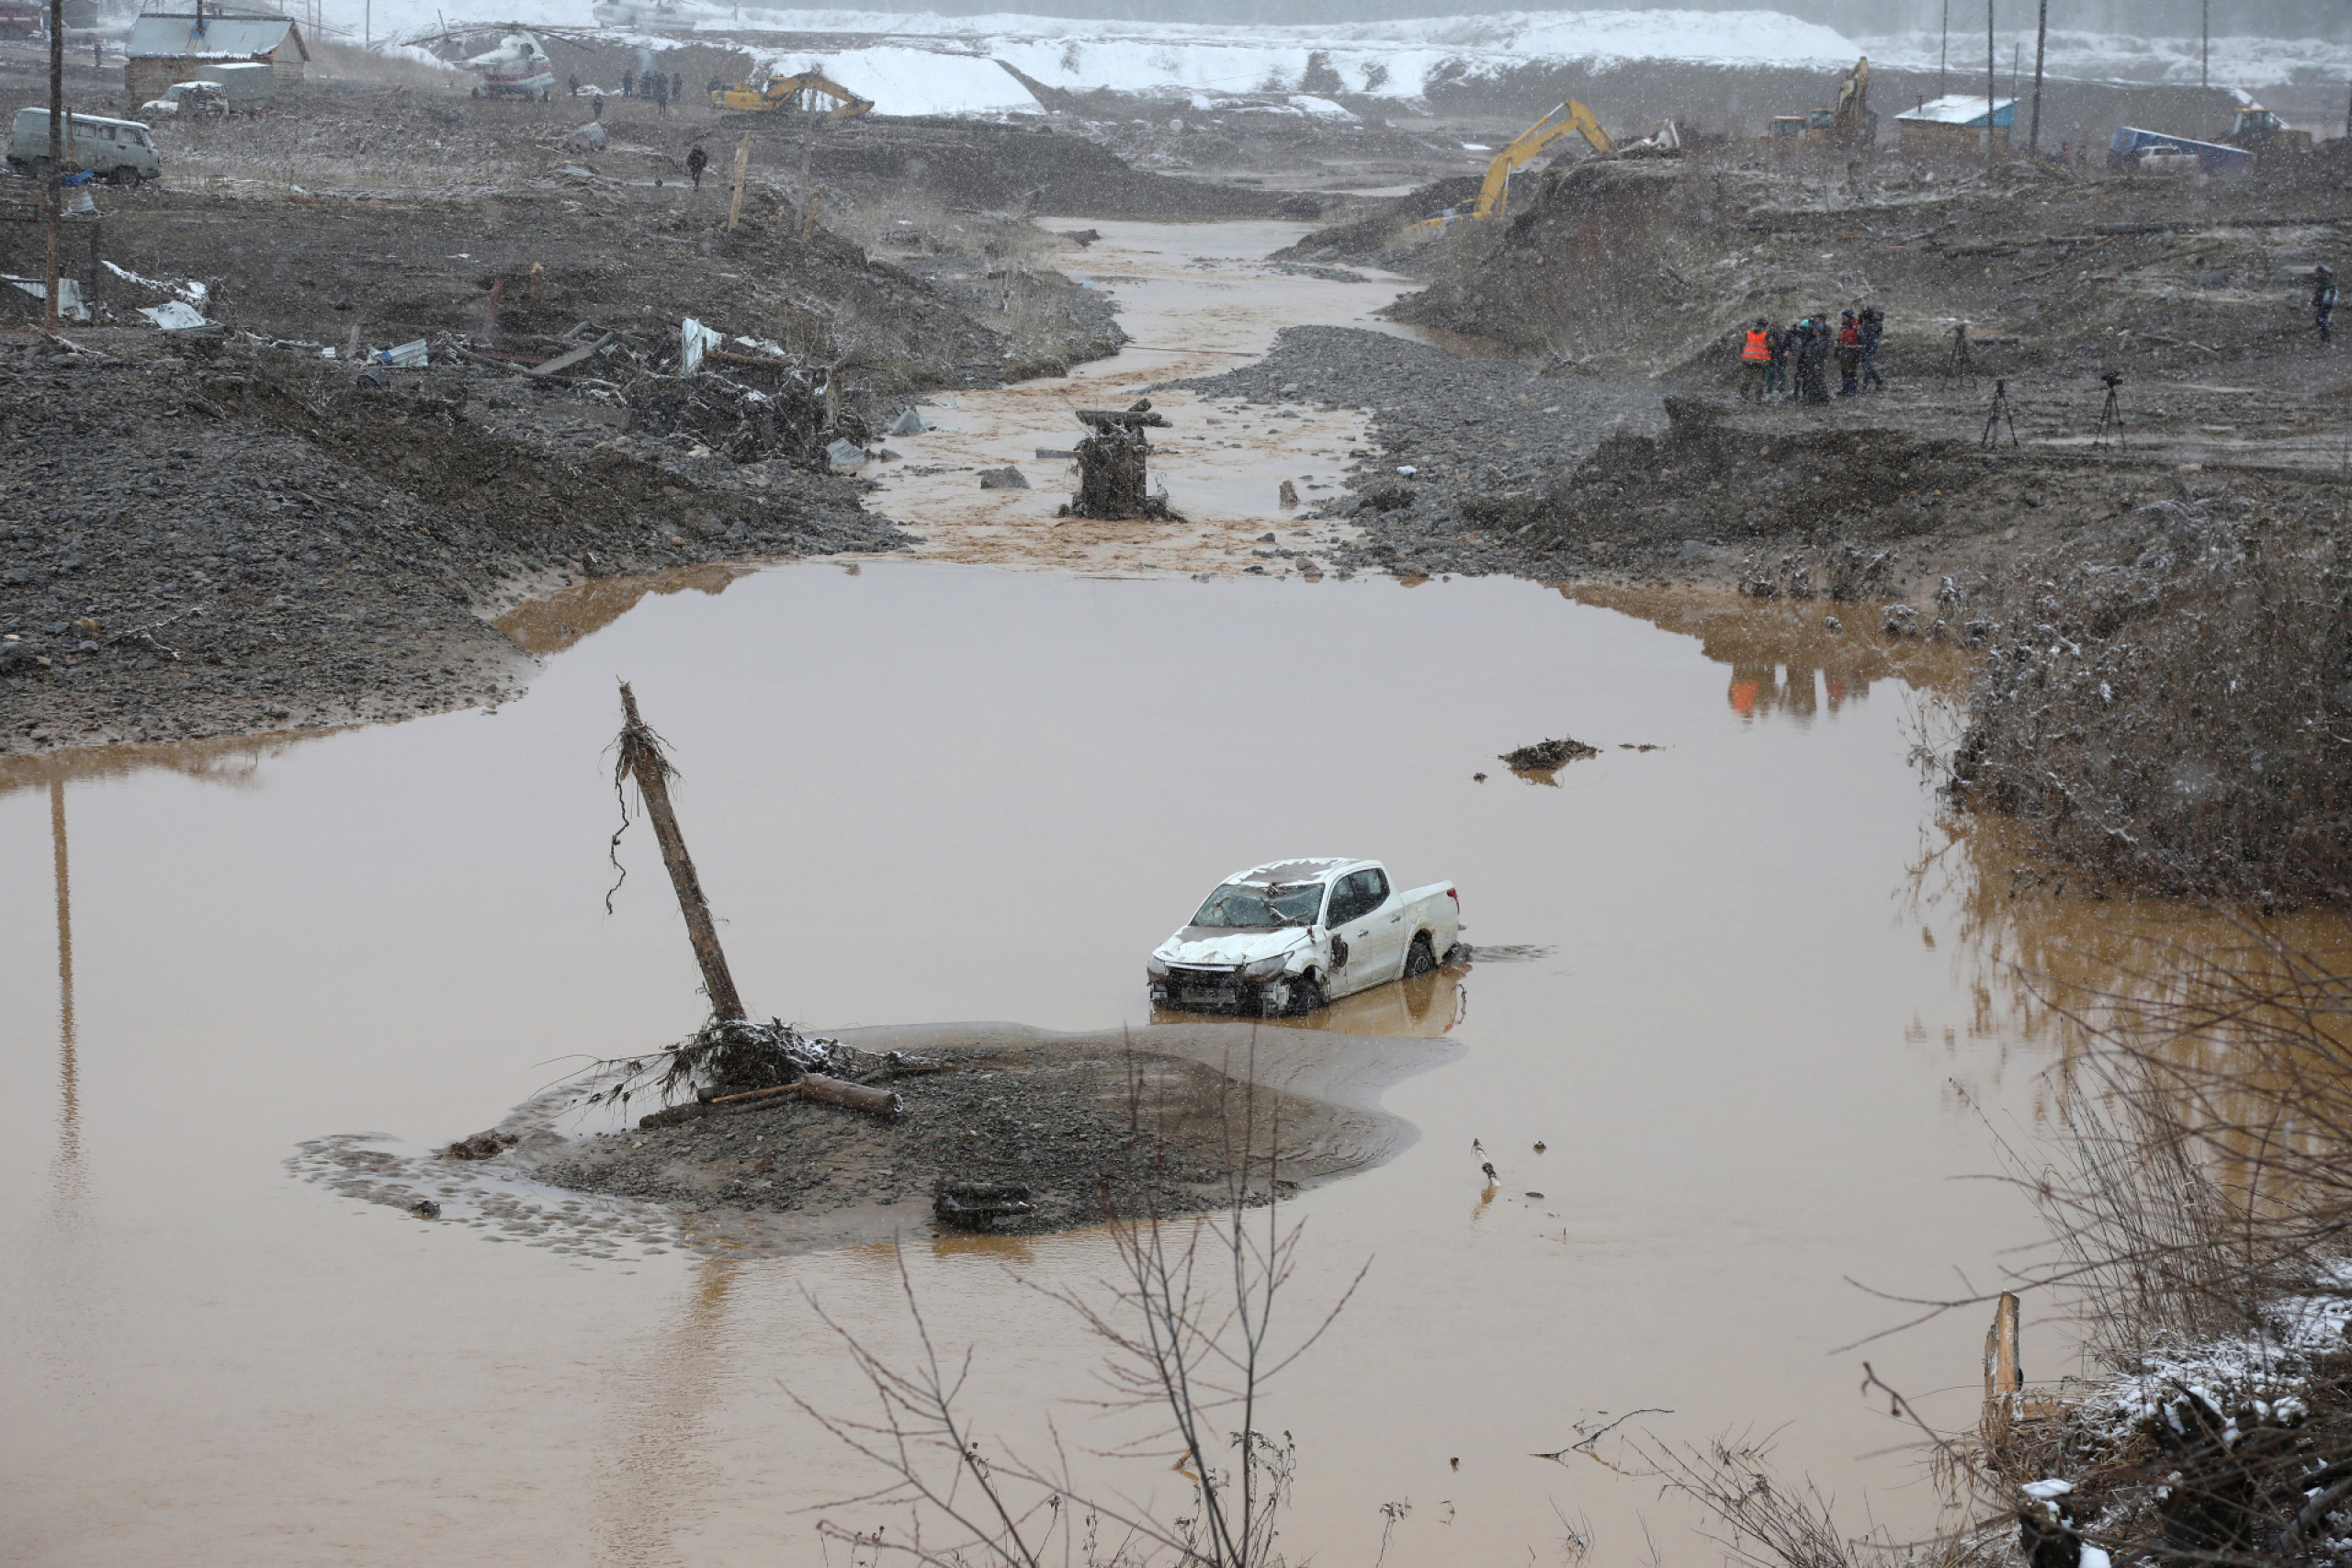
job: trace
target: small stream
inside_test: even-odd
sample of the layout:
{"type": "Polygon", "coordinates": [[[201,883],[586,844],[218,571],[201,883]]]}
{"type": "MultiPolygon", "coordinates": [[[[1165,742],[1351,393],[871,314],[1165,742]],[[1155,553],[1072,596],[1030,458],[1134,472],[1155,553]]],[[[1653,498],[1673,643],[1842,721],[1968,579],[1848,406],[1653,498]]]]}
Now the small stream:
{"type": "MultiPolygon", "coordinates": [[[[689,1565],[820,1562],[814,1520],[865,1527],[874,1477],[785,1396],[847,1410],[863,1391],[814,1304],[892,1354],[910,1349],[901,1265],[941,1345],[977,1351],[967,1401],[987,1440],[1042,1442],[1049,1412],[1077,1453],[1121,1434],[1060,1400],[1091,1395],[1090,1343],[1029,1286],[1088,1288],[1110,1262],[1100,1235],[946,1240],[910,1212],[903,1243],[763,1253],[712,1227],[520,1183],[434,1224],[294,1172],[336,1134],[400,1160],[490,1124],[585,1059],[649,1049],[696,1023],[695,972],[650,842],[633,831],[610,916],[614,679],[627,677],[677,754],[679,807],[750,1004],[825,1029],[988,1020],[1067,1032],[1146,1023],[1142,957],[1223,874],[1283,854],[1377,855],[1408,883],[1453,878],[1483,960],[1434,993],[1368,995],[1329,1035],[1436,1035],[1448,1045],[1383,1100],[1419,1137],[1389,1162],[1289,1204],[1306,1227],[1292,1320],[1304,1325],[1371,1266],[1332,1332],[1275,1386],[1269,1422],[1298,1443],[1295,1557],[1371,1562],[1389,1503],[1410,1504],[1387,1550],[1392,1564],[1563,1560],[1564,1518],[1607,1564],[1713,1553],[1652,1483],[1561,1450],[1622,1415],[1674,1441],[1781,1427],[1776,1454],[1900,1531],[1925,1525],[1932,1504],[1903,1431],[1857,1392],[1860,1340],[1903,1315],[1843,1280],[1911,1292],[1993,1279],[2034,1224],[1992,1170],[1991,1125],[2030,1137],[2059,1038],[2010,977],[2019,951],[2093,953],[2147,912],[2003,901],[1996,852],[1942,825],[1907,756],[1946,664],[1825,627],[1817,612],[1668,595],[1587,602],[1533,582],[1133,573],[1144,538],[1072,561],[956,541],[1051,525],[1033,491],[972,521],[917,480],[887,492],[904,516],[940,509],[930,554],[588,584],[515,623],[549,662],[527,697],[499,709],[327,733],[27,759],[0,771],[0,1053],[16,1090],[0,1103],[1,1557],[20,1564],[372,1564],[401,1557],[689,1565]],[[1546,781],[1513,777],[1496,753],[1564,732],[1602,748],[1546,781]]],[[[1971,1419],[1983,1323],[1951,1318],[1870,1348],[1879,1372],[1952,1425],[1971,1419]]],[[[1216,555],[1301,452],[1241,446],[1228,509],[1213,452],[1169,480],[1206,532],[1159,565],[1216,555]]],[[[1026,441],[1037,387],[957,400],[966,426],[908,462],[994,461],[1026,441]]],[[[1133,1493],[1181,1504],[1180,1478],[1084,1459],[1133,1493]]],[[[1254,224],[1169,230],[1196,252],[1264,244],[1254,224]]],[[[1345,319],[1382,288],[1292,278],[1345,319]]],[[[2058,1329],[2032,1325],[2026,1353],[2037,1378],[2066,1368],[2058,1329]]]]}

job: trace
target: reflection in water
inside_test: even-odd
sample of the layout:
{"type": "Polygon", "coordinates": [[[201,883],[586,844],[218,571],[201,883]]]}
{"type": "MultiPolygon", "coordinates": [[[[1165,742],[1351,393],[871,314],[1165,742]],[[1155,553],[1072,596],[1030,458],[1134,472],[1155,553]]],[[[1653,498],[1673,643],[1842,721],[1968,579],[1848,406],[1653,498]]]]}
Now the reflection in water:
{"type": "Polygon", "coordinates": [[[84,1195],[86,1182],[82,1162],[74,989],[70,870],[63,778],[56,777],[50,782],[57,937],[57,965],[59,981],[60,1100],[57,1149],[52,1170],[52,1184],[61,1211],[76,1206],[84,1195]]]}
{"type": "Polygon", "coordinates": [[[651,1355],[624,1371],[623,1410],[616,1423],[622,1432],[619,1452],[605,1459],[600,1492],[605,1513],[599,1560],[630,1568],[681,1562],[677,1537],[699,1517],[699,1506],[717,1476],[707,1455],[713,1445],[705,1421],[718,1402],[720,1376],[733,1349],[726,1337],[729,1296],[741,1263],[724,1250],[704,1259],[694,1276],[684,1321],[660,1339],[651,1355]]]}
{"type": "Polygon", "coordinates": [[[0,758],[0,795],[71,781],[119,778],[152,770],[169,770],[203,782],[243,787],[251,785],[263,764],[294,747],[358,727],[343,725],[249,737],[220,737],[164,742],[131,743],[63,750],[33,755],[0,758]]]}
{"type": "Polygon", "coordinates": [[[542,657],[560,652],[614,622],[649,594],[670,595],[691,590],[714,596],[758,567],[745,562],[715,562],[683,568],[653,575],[593,579],[525,603],[494,621],[496,627],[525,650],[542,657]]]}
{"type": "MultiPolygon", "coordinates": [[[[1309,1015],[1260,1020],[1266,1027],[1397,1038],[1440,1038],[1449,1033],[1466,1015],[1466,993],[1460,983],[1471,965],[1456,963],[1424,975],[1385,983],[1333,1002],[1309,1015]]],[[[1154,1024],[1229,1021],[1225,1016],[1153,1008],[1148,1020],[1154,1024]]]]}
{"type": "Polygon", "coordinates": [[[1733,595],[1673,590],[1578,586],[1561,587],[1564,597],[1635,616],[1663,629],[1698,637],[1703,657],[1729,667],[1726,703],[1741,720],[1750,722],[1780,715],[1803,725],[1824,707],[1832,715],[1864,699],[1872,682],[1893,678],[1932,692],[1952,693],[1965,676],[1972,656],[1964,649],[1910,637],[1890,637],[1873,629],[1872,606],[1824,601],[1763,603],[1733,595]],[[1831,619],[1852,624],[1833,630],[1831,619]]]}

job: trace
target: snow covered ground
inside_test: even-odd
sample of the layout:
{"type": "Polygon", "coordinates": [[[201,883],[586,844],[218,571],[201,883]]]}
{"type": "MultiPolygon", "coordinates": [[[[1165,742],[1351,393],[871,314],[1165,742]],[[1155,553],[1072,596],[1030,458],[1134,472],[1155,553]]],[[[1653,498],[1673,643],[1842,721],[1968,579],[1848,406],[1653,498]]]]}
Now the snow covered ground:
{"type": "MultiPolygon", "coordinates": [[[[850,10],[769,9],[680,0],[699,33],[785,32],[861,36],[873,41],[820,54],[778,52],[773,63],[788,70],[819,63],[856,90],[910,114],[1035,112],[1035,102],[996,61],[1057,89],[1110,88],[1193,99],[1227,92],[1302,91],[1311,61],[1331,69],[1340,89],[1409,101],[1438,69],[1473,77],[1556,59],[1611,65],[1643,61],[1838,70],[1867,52],[1877,65],[1934,71],[1940,44],[1934,33],[1859,39],[1777,11],[1605,10],[1506,13],[1321,26],[1258,28],[1063,18],[1007,12],[963,17],[850,10]]],[[[2199,68],[2198,40],[2064,31],[2052,34],[2049,69],[2055,76],[2109,81],[2195,83],[2199,68]]],[[[2344,80],[2352,73],[2352,44],[2231,37],[2213,39],[2211,71],[2217,85],[2257,89],[2296,80],[2344,80]]],[[[586,27],[588,0],[514,0],[514,19],[550,26],[586,27]]],[[[435,22],[435,0],[373,0],[377,34],[435,22]]],[[[1957,30],[1951,40],[1951,69],[1964,80],[1984,68],[1984,38],[1957,30]]],[[[1995,48],[2003,81],[2018,59],[2030,71],[2031,33],[2002,32],[1995,48]]],[[[360,0],[327,0],[328,20],[341,24],[360,0]]]]}

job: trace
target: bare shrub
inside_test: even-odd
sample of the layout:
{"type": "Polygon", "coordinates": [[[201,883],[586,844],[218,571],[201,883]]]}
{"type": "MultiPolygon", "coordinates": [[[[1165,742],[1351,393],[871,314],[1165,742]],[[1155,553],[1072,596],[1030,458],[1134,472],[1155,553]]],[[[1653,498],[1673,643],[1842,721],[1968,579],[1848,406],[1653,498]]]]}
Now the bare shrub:
{"type": "MultiPolygon", "coordinates": [[[[1316,1342],[1345,1306],[1363,1271],[1329,1308],[1286,1343],[1275,1338],[1278,1301],[1295,1269],[1301,1227],[1284,1224],[1273,1201],[1278,1129],[1261,1128],[1248,1078],[1227,1109],[1227,1201],[1222,1213],[1180,1219],[1164,1215],[1149,1195],[1139,1213],[1103,1190],[1101,1205],[1119,1269],[1097,1292],[1041,1288],[1041,1293],[1075,1315],[1103,1351],[1098,1412],[1156,1412],[1162,1419],[1148,1435],[1095,1454],[1171,1464],[1192,1490],[1192,1506],[1171,1517],[1123,1497],[1108,1501],[1083,1483],[1057,1428],[1050,1458],[1029,1456],[984,1435],[957,1404],[973,1356],[944,1351],[933,1340],[901,1258],[899,1278],[920,1347],[910,1365],[891,1363],[817,1308],[845,1346],[874,1395],[871,1415],[820,1411],[795,1393],[793,1403],[884,1474],[877,1489],[836,1506],[884,1506],[899,1518],[899,1529],[853,1529],[820,1520],[820,1534],[876,1555],[892,1552],[923,1563],[1035,1568],[1051,1559],[1104,1568],[1166,1561],[1198,1568],[1281,1568],[1276,1535],[1296,1461],[1291,1437],[1266,1429],[1261,1406],[1269,1382],[1316,1342]],[[1251,1151],[1269,1150],[1253,1173],[1251,1151]]],[[[1131,1086],[1131,1110],[1143,1118],[1139,1089],[1131,1086]]],[[[1160,1183],[1136,1183],[1148,1196],[1160,1183]]]]}
{"type": "Polygon", "coordinates": [[[2352,886],[2352,575],[2334,524],[2251,515],[2250,502],[2156,502],[2045,555],[2020,559],[2006,576],[1975,591],[1966,628],[1986,649],[1966,700],[1967,728],[1950,761],[1949,788],[1961,803],[2030,819],[2054,872],[2098,887],[2255,901],[2267,906],[2346,900],[2352,886]]]}

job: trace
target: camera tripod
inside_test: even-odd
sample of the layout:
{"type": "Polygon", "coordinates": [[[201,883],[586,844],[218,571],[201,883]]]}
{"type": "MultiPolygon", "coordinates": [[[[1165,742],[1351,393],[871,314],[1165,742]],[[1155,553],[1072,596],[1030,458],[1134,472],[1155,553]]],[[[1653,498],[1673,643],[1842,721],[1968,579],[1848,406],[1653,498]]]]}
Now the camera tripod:
{"type": "Polygon", "coordinates": [[[1962,321],[1951,330],[1953,344],[1946,360],[1945,370],[1948,377],[1959,378],[1965,387],[1973,388],[1976,380],[1967,333],[1967,325],[1962,321]]]}
{"type": "Polygon", "coordinates": [[[2011,447],[2016,448],[2019,444],[2015,428],[2013,412],[2006,389],[2006,378],[1996,378],[1993,394],[1980,442],[1980,448],[1989,451],[1997,449],[2000,430],[2006,424],[2011,447]]]}
{"type": "Polygon", "coordinates": [[[2119,451],[2124,448],[2123,423],[2120,410],[2118,389],[2121,378],[2120,373],[2110,371],[2100,376],[2107,390],[2099,419],[2095,444],[2097,449],[2106,449],[2111,435],[2115,446],[2119,451]]]}

